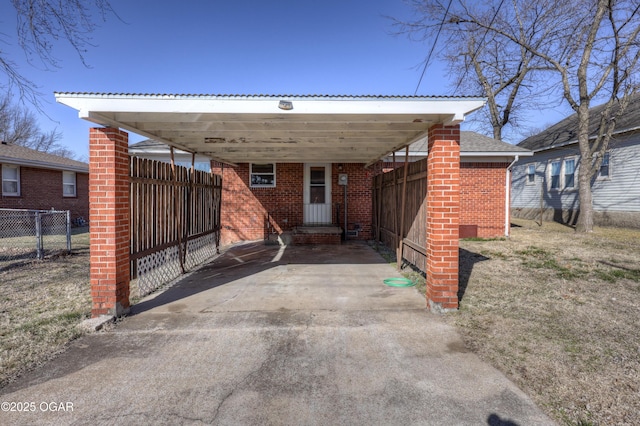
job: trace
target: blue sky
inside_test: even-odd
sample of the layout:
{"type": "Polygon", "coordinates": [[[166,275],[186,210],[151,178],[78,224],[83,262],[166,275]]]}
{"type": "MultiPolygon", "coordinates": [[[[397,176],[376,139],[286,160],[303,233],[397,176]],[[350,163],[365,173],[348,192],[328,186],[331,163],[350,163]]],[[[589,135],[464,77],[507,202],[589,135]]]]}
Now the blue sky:
{"type": "MultiPolygon", "coordinates": [[[[410,15],[411,11],[402,0],[274,0],[192,1],[110,0],[120,19],[110,15],[91,36],[93,45],[86,54],[87,69],[67,42],[61,41],[55,45],[54,54],[60,61],[61,68],[48,71],[28,64],[15,39],[15,13],[9,1],[0,2],[0,30],[8,44],[0,45],[0,50],[9,54],[23,74],[39,85],[44,97],[44,112],[50,117],[42,116],[38,124],[45,130],[56,128],[63,133],[62,143],[84,158],[88,158],[88,130],[92,124],[78,118],[74,109],[55,103],[53,92],[175,93],[248,94],[414,95],[422,70],[421,63],[431,47],[393,34],[394,29],[388,15],[401,19],[410,15]]],[[[421,95],[452,95],[445,69],[434,60],[429,67],[417,93],[421,95]]],[[[540,125],[559,120],[567,112],[551,111],[540,125]]],[[[135,142],[143,138],[131,134],[130,141],[135,142]]]]}

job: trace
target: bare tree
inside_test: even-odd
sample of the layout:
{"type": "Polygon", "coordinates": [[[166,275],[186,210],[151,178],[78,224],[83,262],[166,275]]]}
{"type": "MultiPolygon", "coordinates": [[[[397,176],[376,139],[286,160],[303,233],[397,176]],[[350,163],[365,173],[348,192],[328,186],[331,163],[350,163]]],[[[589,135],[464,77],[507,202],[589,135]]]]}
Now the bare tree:
{"type": "MultiPolygon", "coordinates": [[[[593,228],[593,208],[591,186],[592,179],[599,168],[614,131],[617,117],[624,113],[630,97],[638,91],[638,61],[640,57],[640,45],[638,38],[640,31],[640,0],[601,0],[586,2],[579,0],[518,0],[486,2],[479,6],[474,2],[458,0],[456,9],[448,12],[448,20],[460,25],[469,25],[484,31],[494,38],[519,47],[535,58],[541,68],[549,68],[550,80],[558,84],[563,99],[576,112],[579,124],[577,137],[581,158],[578,174],[580,209],[577,231],[590,232],[593,228]],[[592,138],[589,133],[589,110],[593,101],[602,102],[605,106],[599,120],[598,133],[592,138]],[[487,13],[492,14],[496,19],[487,20],[487,13]]],[[[505,49],[505,56],[513,50],[505,49]]]]}
{"type": "MultiPolygon", "coordinates": [[[[18,43],[24,51],[30,63],[38,62],[46,68],[60,68],[59,60],[55,57],[53,48],[55,43],[60,40],[66,40],[74,48],[82,62],[86,65],[85,56],[88,47],[92,46],[90,35],[96,28],[96,22],[92,19],[93,13],[97,11],[103,21],[109,13],[114,13],[108,0],[10,0],[17,13],[16,31],[18,43]]],[[[0,72],[5,74],[6,82],[0,81],[0,88],[8,92],[14,88],[22,100],[26,100],[39,108],[39,98],[38,85],[22,75],[16,62],[0,49],[0,72]]],[[[5,41],[10,39],[9,34],[0,32],[1,40],[5,41]]]]}
{"type": "Polygon", "coordinates": [[[38,125],[36,117],[33,113],[25,107],[14,104],[8,95],[0,99],[0,140],[8,143],[27,147],[39,151],[74,159],[75,155],[72,151],[58,143],[61,138],[61,134],[56,129],[49,132],[43,132],[38,125]]]}
{"type": "MultiPolygon", "coordinates": [[[[540,72],[548,67],[537,57],[527,50],[512,42],[485,29],[497,20],[504,20],[508,14],[501,2],[493,7],[477,6],[468,7],[463,3],[459,2],[432,0],[412,0],[411,3],[416,13],[417,18],[411,21],[395,21],[400,33],[407,33],[413,38],[434,43],[437,38],[442,48],[438,50],[439,57],[447,63],[454,88],[454,94],[464,91],[466,95],[483,95],[487,97],[487,106],[480,117],[471,119],[484,126],[483,132],[492,134],[494,138],[501,139],[505,136],[504,131],[520,125],[522,118],[522,112],[532,107],[533,94],[532,86],[538,87],[536,82],[540,72]],[[483,21],[483,26],[478,25],[469,16],[483,21]]],[[[530,28],[514,27],[509,29],[514,37],[529,43],[532,33],[530,28]]],[[[530,24],[537,25],[537,21],[530,24]]]]}
{"type": "MultiPolygon", "coordinates": [[[[518,2],[514,0],[512,4],[514,13],[512,22],[501,22],[484,28],[521,46],[547,63],[561,79],[563,98],[578,115],[578,141],[581,157],[578,178],[580,209],[577,231],[590,232],[593,228],[593,207],[591,185],[592,179],[599,168],[614,131],[617,118],[624,113],[630,97],[638,91],[638,80],[636,76],[640,54],[638,36],[640,32],[640,3],[636,0],[600,0],[586,3],[579,0],[561,2],[539,1],[518,2]],[[504,30],[506,24],[519,25],[537,18],[543,13],[546,17],[545,27],[551,28],[538,45],[514,38],[509,31],[504,30]],[[599,118],[598,134],[593,137],[589,133],[589,110],[594,100],[602,101],[605,106],[599,118]]],[[[481,21],[474,19],[477,25],[483,26],[481,21]]]]}

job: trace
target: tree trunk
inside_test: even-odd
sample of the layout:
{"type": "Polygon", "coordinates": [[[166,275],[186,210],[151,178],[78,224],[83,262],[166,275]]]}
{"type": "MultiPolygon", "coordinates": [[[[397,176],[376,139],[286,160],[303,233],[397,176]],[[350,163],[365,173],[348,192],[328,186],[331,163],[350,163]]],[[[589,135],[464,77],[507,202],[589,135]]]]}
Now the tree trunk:
{"type": "Polygon", "coordinates": [[[493,138],[497,140],[502,140],[502,134],[501,136],[502,126],[498,125],[493,125],[493,138]]]}
{"type": "Polygon", "coordinates": [[[591,182],[591,178],[593,175],[593,168],[592,155],[590,147],[588,128],[589,126],[589,102],[583,100],[578,109],[578,138],[580,153],[580,165],[578,169],[579,210],[580,211],[576,227],[576,232],[593,232],[593,208],[591,182]]]}
{"type": "Polygon", "coordinates": [[[579,208],[580,210],[578,220],[576,227],[576,232],[592,232],[593,228],[593,212],[592,193],[590,179],[587,172],[581,169],[579,172],[579,208]]]}

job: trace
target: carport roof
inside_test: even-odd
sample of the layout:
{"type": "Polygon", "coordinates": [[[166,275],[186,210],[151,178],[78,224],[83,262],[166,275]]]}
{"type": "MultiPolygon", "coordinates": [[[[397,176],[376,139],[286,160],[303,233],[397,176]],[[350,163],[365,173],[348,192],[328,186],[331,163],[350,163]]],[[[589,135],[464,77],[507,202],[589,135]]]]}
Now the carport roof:
{"type": "Polygon", "coordinates": [[[430,127],[436,124],[452,125],[462,122],[468,114],[482,107],[485,102],[484,98],[470,97],[404,96],[242,95],[132,94],[56,92],[56,101],[78,110],[80,118],[105,126],[121,128],[153,139],[183,150],[206,155],[216,160],[232,164],[248,162],[352,162],[369,164],[424,137],[430,127]]]}

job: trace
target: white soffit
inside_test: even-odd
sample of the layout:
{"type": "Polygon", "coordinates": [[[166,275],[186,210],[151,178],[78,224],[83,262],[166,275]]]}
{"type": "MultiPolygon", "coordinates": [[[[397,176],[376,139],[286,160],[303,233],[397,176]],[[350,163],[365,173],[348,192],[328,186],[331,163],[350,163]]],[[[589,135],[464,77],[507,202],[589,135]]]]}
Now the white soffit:
{"type": "Polygon", "coordinates": [[[56,101],[79,111],[79,117],[101,125],[121,128],[190,152],[195,152],[231,164],[250,162],[341,162],[372,163],[388,154],[424,137],[429,128],[435,124],[459,124],[470,113],[482,107],[486,101],[482,98],[387,96],[329,96],[155,95],[76,93],[55,93],[56,101]]]}

